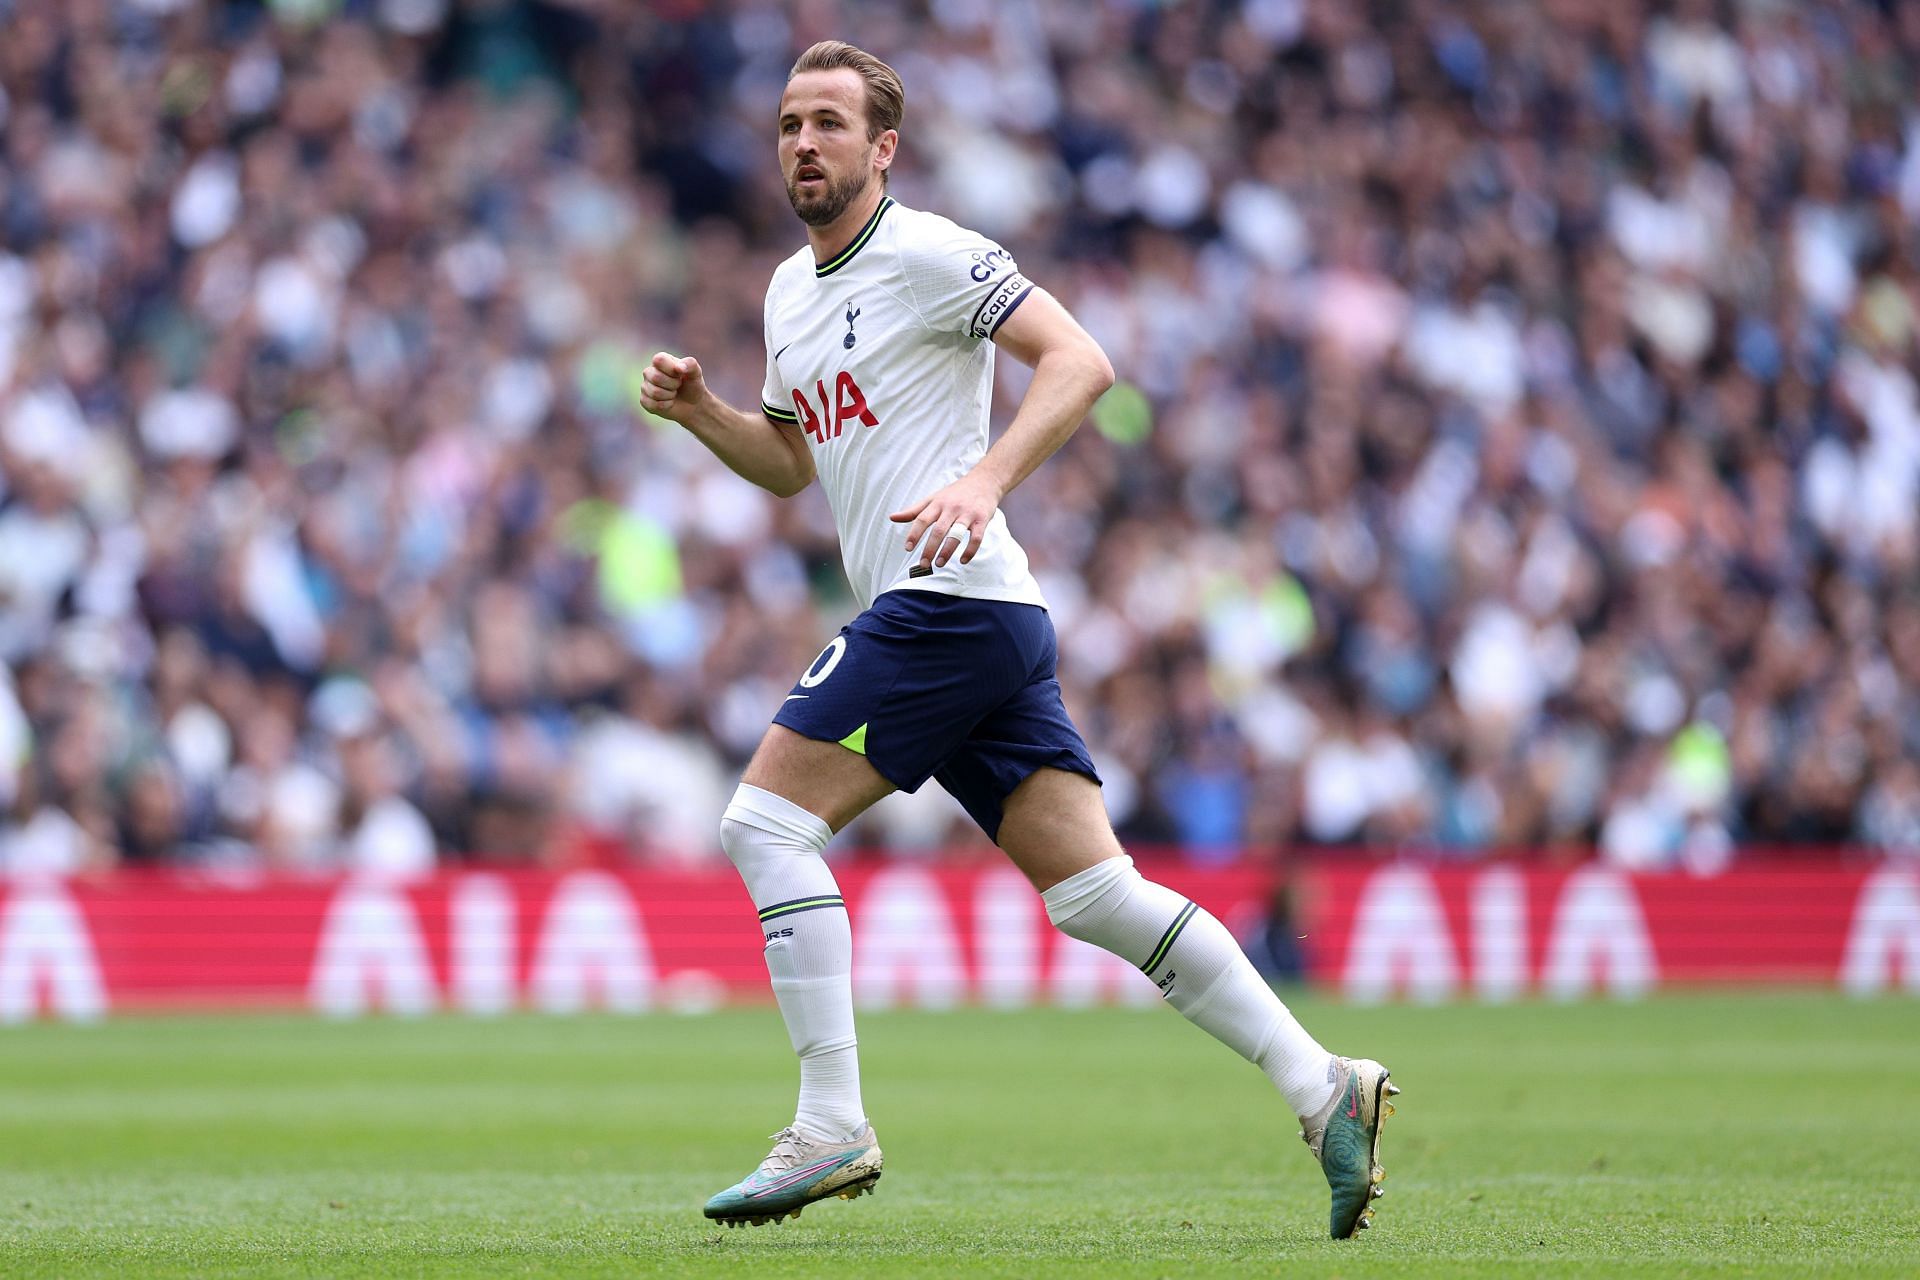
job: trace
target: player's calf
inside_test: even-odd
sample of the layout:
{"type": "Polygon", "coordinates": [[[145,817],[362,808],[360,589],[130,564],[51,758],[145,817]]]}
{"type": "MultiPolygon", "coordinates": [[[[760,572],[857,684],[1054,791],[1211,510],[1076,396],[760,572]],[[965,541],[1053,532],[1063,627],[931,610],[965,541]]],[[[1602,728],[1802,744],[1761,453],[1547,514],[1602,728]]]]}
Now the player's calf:
{"type": "Polygon", "coordinates": [[[1070,936],[1093,943],[1139,966],[1175,1010],[1260,1068],[1281,1092],[1295,1116],[1315,1114],[1334,1090],[1327,1071],[1332,1055],[1308,1034],[1249,961],[1229,931],[1213,915],[1186,898],[1141,876],[1124,854],[1103,861],[1048,888],[1042,896],[1052,923],[1070,936]]]}
{"type": "Polygon", "coordinates": [[[1198,905],[1140,876],[1126,856],[1103,861],[1048,888],[1042,895],[1053,923],[1069,935],[1100,946],[1137,964],[1180,1013],[1259,1067],[1285,1097],[1333,1192],[1329,1227],[1334,1238],[1347,1238],[1370,1226],[1371,1202],[1380,1195],[1379,1127],[1394,1108],[1384,1099],[1398,1089],[1387,1083],[1387,1070],[1376,1062],[1333,1057],[1310,1036],[1253,967],[1225,927],[1198,905]]]}

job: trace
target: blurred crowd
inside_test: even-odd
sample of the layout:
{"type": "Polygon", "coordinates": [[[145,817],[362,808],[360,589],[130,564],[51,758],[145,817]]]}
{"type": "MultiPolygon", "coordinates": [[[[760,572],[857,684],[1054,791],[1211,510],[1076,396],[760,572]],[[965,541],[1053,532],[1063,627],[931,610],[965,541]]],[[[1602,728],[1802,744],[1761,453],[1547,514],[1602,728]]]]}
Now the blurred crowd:
{"type": "MultiPolygon", "coordinates": [[[[1746,847],[1815,845],[1920,856],[1920,5],[1839,0],[1242,0],[881,4],[575,0],[0,0],[0,863],[18,872],[154,862],[411,872],[444,860],[715,859],[723,803],[784,691],[853,610],[821,493],[776,501],[637,408],[637,371],[656,348],[693,353],[732,402],[749,406],[762,374],[761,303],[772,266],[803,242],[777,173],[772,116],[789,64],[814,39],[845,36],[893,61],[909,93],[893,194],[995,236],[1104,343],[1122,380],[1079,434],[1005,504],[1056,615],[1068,703],[1096,751],[1121,835],[1211,861],[1256,851],[1364,843],[1468,858],[1534,848],[1637,867],[1715,867],[1746,847]]],[[[980,842],[936,785],[878,806],[847,842],[907,856],[980,842]]],[[[1016,407],[1026,371],[1002,359],[997,421],[1016,407]]]]}

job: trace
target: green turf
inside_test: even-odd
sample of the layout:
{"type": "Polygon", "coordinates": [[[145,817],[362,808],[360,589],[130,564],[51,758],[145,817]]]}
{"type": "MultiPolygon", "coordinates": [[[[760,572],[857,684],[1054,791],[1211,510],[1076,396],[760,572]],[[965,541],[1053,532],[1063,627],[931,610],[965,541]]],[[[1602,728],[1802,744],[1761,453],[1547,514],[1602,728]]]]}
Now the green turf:
{"type": "Polygon", "coordinates": [[[1664,998],[1641,1004],[1355,1009],[1302,1001],[1301,1015],[1332,1046],[1384,1059],[1406,1091],[1383,1148],[1390,1174],[1376,1229],[1354,1243],[1324,1240],[1327,1193],[1286,1115],[1259,1075],[1166,1011],[886,1014],[862,1022],[868,1100],[889,1157],[876,1197],[818,1205],[780,1227],[718,1231],[698,1215],[704,1197],[750,1169],[791,1107],[792,1062],[771,1009],[695,1017],[330,1022],[282,1017],[125,1020],[91,1028],[32,1026],[0,1032],[0,1273],[8,1277],[148,1276],[1113,1275],[1887,1275],[1920,1273],[1920,1003],[1774,995],[1664,998]]]}

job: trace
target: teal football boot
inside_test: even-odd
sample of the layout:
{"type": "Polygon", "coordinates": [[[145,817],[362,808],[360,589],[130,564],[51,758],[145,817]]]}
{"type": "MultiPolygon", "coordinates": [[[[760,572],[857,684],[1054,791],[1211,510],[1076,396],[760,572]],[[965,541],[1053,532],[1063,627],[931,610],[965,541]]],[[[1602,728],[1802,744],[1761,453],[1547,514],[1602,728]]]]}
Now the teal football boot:
{"type": "Polygon", "coordinates": [[[1303,1137],[1322,1169],[1331,1190],[1330,1233],[1334,1239],[1351,1238],[1371,1226],[1372,1201],[1385,1193],[1381,1183],[1385,1175],[1379,1161],[1379,1137],[1386,1118],[1394,1113],[1394,1104],[1387,1099],[1401,1091],[1388,1081],[1389,1071],[1375,1060],[1335,1058],[1332,1070],[1337,1087],[1327,1105],[1313,1118],[1302,1117],[1303,1137]]]}
{"type": "Polygon", "coordinates": [[[837,1143],[815,1138],[791,1126],[774,1135],[775,1147],[757,1169],[744,1180],[710,1198],[705,1207],[705,1216],[731,1227],[778,1222],[788,1216],[797,1219],[805,1205],[834,1196],[849,1200],[871,1191],[881,1175],[883,1156],[871,1125],[851,1141],[837,1143]]]}

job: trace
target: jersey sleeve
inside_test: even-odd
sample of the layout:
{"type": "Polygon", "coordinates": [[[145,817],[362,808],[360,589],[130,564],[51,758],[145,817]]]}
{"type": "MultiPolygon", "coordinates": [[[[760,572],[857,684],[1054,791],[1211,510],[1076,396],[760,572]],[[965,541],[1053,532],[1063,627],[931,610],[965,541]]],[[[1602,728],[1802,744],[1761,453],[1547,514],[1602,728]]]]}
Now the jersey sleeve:
{"type": "Polygon", "coordinates": [[[779,424],[798,425],[798,416],[793,407],[793,400],[781,377],[775,358],[775,351],[772,343],[770,327],[763,317],[763,341],[766,352],[766,367],[762,393],[762,411],[767,418],[779,424]]]}
{"type": "Polygon", "coordinates": [[[1025,299],[1032,287],[1009,252],[977,233],[955,226],[940,234],[901,242],[902,266],[915,310],[930,329],[942,333],[959,333],[975,339],[988,339],[1025,299]]]}

